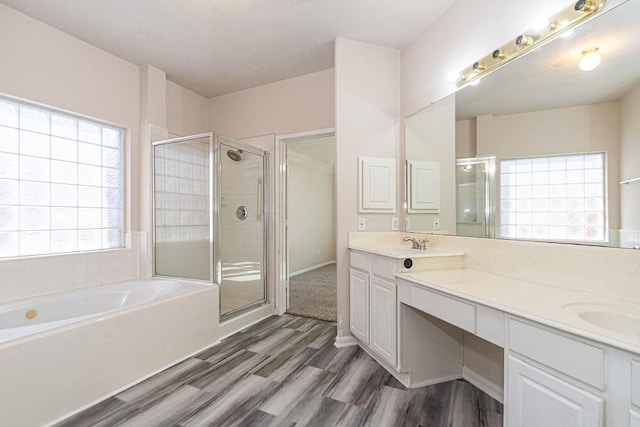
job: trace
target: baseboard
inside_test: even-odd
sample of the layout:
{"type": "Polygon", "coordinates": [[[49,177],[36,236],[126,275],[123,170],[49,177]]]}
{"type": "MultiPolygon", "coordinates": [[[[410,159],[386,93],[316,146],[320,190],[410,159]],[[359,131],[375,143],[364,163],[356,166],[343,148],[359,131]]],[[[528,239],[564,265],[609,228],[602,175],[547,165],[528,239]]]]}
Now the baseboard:
{"type": "Polygon", "coordinates": [[[259,306],[252,310],[229,319],[219,324],[220,341],[221,340],[228,337],[242,330],[267,318],[273,315],[273,308],[270,303],[266,303],[260,306],[259,306]]]}
{"type": "Polygon", "coordinates": [[[336,348],[341,348],[353,346],[358,345],[358,342],[355,337],[351,336],[337,336],[335,340],[334,345],[336,348]]]}
{"type": "Polygon", "coordinates": [[[463,368],[462,377],[467,381],[493,398],[501,403],[505,402],[504,401],[504,393],[503,388],[497,385],[483,376],[469,368],[465,366],[463,368]]]}
{"type": "Polygon", "coordinates": [[[415,382],[411,382],[407,388],[418,388],[446,382],[460,379],[463,377],[457,373],[453,375],[447,376],[434,379],[431,379],[423,381],[415,382]]]}
{"type": "Polygon", "coordinates": [[[379,364],[390,374],[404,386],[407,388],[412,388],[411,386],[410,375],[407,373],[402,373],[398,372],[395,368],[390,365],[369,348],[358,341],[359,347],[371,357],[379,364]]]}
{"type": "Polygon", "coordinates": [[[336,263],[335,259],[334,261],[330,261],[316,265],[297,271],[289,274],[289,278],[294,277],[301,274],[320,268],[331,264],[335,264],[336,263]]]}

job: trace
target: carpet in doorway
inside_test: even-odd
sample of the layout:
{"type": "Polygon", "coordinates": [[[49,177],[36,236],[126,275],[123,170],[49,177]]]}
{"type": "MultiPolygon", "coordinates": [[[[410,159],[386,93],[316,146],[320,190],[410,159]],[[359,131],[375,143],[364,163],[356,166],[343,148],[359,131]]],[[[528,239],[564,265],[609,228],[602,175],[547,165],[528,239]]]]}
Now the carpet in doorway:
{"type": "Polygon", "coordinates": [[[337,318],[337,314],[336,301],[337,297],[336,290],[337,283],[336,274],[336,264],[333,263],[290,278],[289,283],[289,309],[286,311],[291,314],[335,322],[337,318]]]}

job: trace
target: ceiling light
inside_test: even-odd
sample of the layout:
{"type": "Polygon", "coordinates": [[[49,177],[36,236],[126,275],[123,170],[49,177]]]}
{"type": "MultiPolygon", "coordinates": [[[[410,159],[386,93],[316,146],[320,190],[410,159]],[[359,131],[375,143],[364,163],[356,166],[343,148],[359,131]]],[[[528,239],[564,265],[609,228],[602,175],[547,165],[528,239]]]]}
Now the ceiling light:
{"type": "Polygon", "coordinates": [[[598,67],[601,61],[601,56],[597,47],[593,47],[595,48],[588,49],[582,52],[582,57],[579,62],[579,68],[584,71],[590,71],[598,67]]]}

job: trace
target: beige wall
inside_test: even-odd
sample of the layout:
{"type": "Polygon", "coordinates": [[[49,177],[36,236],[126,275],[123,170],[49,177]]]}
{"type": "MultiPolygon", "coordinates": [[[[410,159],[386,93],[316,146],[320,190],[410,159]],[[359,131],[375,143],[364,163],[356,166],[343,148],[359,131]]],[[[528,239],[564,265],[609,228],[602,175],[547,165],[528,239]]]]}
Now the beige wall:
{"type": "Polygon", "coordinates": [[[289,149],[287,164],[287,210],[289,245],[289,273],[294,273],[335,260],[334,196],[334,168],[311,158],[297,153],[289,149]]]}
{"type": "Polygon", "coordinates": [[[330,69],[229,94],[209,99],[210,113],[209,127],[216,133],[233,138],[245,138],[258,135],[273,134],[279,135],[333,127],[335,122],[334,87],[334,70],[330,69]]]}
{"type": "Polygon", "coordinates": [[[433,218],[440,217],[440,232],[455,234],[456,230],[456,193],[455,170],[455,96],[450,96],[408,118],[405,123],[405,157],[409,160],[426,160],[440,163],[440,213],[408,213],[407,216],[411,218],[411,230],[428,231],[433,231],[433,218]]]}
{"type": "Polygon", "coordinates": [[[209,99],[182,87],[170,81],[166,80],[166,126],[169,132],[173,136],[184,136],[208,132],[212,130],[209,124],[209,99]]]}
{"type": "MultiPolygon", "coordinates": [[[[335,56],[336,76],[336,130],[337,150],[336,179],[337,236],[336,251],[338,278],[338,337],[349,336],[349,255],[347,249],[348,232],[357,230],[358,216],[366,218],[367,231],[390,230],[391,214],[358,214],[358,156],[365,156],[398,159],[397,170],[401,171],[400,154],[400,52],[396,50],[338,38],[336,42],[335,56]]],[[[397,197],[397,212],[400,212],[402,197],[397,197]]],[[[397,195],[401,195],[401,188],[397,188],[397,195]]]]}
{"type": "Polygon", "coordinates": [[[463,151],[470,147],[475,147],[475,151],[478,156],[496,155],[497,160],[520,157],[602,151],[607,153],[609,224],[609,228],[618,229],[620,225],[620,187],[619,183],[620,171],[620,106],[618,102],[606,103],[499,116],[486,115],[457,124],[457,128],[469,128],[469,123],[476,122],[475,142],[471,137],[474,133],[461,133],[456,136],[456,145],[462,147],[456,151],[463,151]]]}
{"type": "MultiPolygon", "coordinates": [[[[2,60],[2,71],[0,75],[0,93],[6,94],[116,124],[128,128],[130,137],[127,143],[130,149],[129,165],[136,164],[139,158],[139,124],[140,120],[139,87],[139,68],[132,64],[3,5],[0,5],[0,56],[2,60]]],[[[131,229],[138,229],[138,217],[137,176],[132,178],[129,203],[132,213],[129,223],[131,229]]]]}
{"type": "MultiPolygon", "coordinates": [[[[621,99],[620,104],[621,115],[620,180],[626,180],[640,177],[640,86],[639,84],[621,99]]],[[[628,230],[632,235],[622,237],[623,242],[629,240],[630,246],[640,245],[640,181],[621,186],[621,229],[628,230]]]]}

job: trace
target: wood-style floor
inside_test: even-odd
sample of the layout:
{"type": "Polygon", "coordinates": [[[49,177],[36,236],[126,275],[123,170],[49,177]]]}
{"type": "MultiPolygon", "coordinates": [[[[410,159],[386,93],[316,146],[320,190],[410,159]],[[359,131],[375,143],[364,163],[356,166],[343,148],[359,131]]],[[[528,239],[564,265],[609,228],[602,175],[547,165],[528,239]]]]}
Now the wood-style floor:
{"type": "Polygon", "coordinates": [[[64,426],[265,426],[502,426],[502,405],[467,382],[455,381],[417,389],[406,389],[358,346],[338,349],[333,346],[336,330],[333,323],[287,315],[270,318],[224,340],[219,344],[132,387],[58,424],[64,426]]]}

